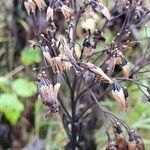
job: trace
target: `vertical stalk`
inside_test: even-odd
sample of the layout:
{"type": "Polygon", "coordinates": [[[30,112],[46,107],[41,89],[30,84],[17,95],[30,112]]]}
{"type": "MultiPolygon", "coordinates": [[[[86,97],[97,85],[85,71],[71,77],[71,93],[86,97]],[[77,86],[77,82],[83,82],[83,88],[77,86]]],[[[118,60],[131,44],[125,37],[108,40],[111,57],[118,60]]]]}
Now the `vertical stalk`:
{"type": "Polygon", "coordinates": [[[74,79],[72,87],[71,96],[71,104],[72,116],[71,131],[71,137],[72,139],[71,140],[72,150],[75,150],[76,148],[76,125],[75,124],[76,120],[76,116],[75,112],[76,108],[75,99],[76,85],[77,80],[76,79],[76,74],[74,74],[74,79]]]}

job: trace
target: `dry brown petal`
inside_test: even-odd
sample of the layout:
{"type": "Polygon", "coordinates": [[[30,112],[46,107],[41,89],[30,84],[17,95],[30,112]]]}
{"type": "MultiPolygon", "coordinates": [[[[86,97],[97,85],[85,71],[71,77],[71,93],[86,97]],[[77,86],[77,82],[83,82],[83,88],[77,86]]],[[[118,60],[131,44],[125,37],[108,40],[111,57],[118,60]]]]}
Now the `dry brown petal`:
{"type": "Polygon", "coordinates": [[[60,83],[56,83],[54,86],[54,93],[57,98],[57,95],[61,85],[60,83]]]}
{"type": "Polygon", "coordinates": [[[129,69],[129,67],[128,62],[126,65],[122,66],[122,71],[123,75],[125,78],[129,78],[129,72],[130,74],[129,69]]]}
{"type": "Polygon", "coordinates": [[[49,20],[53,22],[54,20],[54,10],[50,7],[47,8],[46,19],[47,23],[49,20]]]}
{"type": "Polygon", "coordinates": [[[30,15],[30,11],[31,11],[30,5],[28,1],[24,1],[24,5],[28,15],[30,15]]]}
{"type": "Polygon", "coordinates": [[[39,9],[40,10],[44,9],[45,6],[46,8],[46,4],[44,0],[34,0],[36,4],[39,9]]]}
{"type": "Polygon", "coordinates": [[[47,60],[50,65],[52,64],[52,58],[48,52],[47,51],[43,51],[43,55],[46,60],[47,60]]]}
{"type": "Polygon", "coordinates": [[[109,81],[109,83],[110,83],[114,82],[105,74],[101,68],[97,67],[94,65],[90,63],[86,63],[86,64],[89,68],[91,70],[95,73],[101,76],[103,77],[101,78],[107,79],[105,80],[109,81]]]}
{"type": "Polygon", "coordinates": [[[122,87],[119,91],[117,90],[113,91],[115,90],[112,90],[112,94],[115,100],[126,110],[127,110],[126,106],[127,108],[126,103],[126,102],[124,94],[122,87]]]}
{"type": "Polygon", "coordinates": [[[33,13],[35,13],[36,6],[34,2],[31,0],[29,0],[29,2],[32,14],[33,13]]]}
{"type": "Polygon", "coordinates": [[[59,56],[55,57],[55,61],[58,67],[59,72],[62,73],[63,71],[62,67],[61,58],[62,57],[59,56]]]}
{"type": "Polygon", "coordinates": [[[66,20],[69,21],[73,15],[73,10],[67,6],[66,5],[62,5],[61,10],[66,20]]]}

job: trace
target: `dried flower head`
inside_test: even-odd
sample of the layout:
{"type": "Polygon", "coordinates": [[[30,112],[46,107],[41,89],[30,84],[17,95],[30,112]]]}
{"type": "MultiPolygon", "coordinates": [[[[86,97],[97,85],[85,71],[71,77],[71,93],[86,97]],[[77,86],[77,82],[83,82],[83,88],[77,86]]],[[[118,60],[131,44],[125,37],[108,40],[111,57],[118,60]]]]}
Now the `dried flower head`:
{"type": "Polygon", "coordinates": [[[58,112],[59,108],[59,106],[60,106],[58,101],[57,98],[58,91],[60,87],[60,83],[57,83],[53,86],[50,82],[45,73],[46,72],[42,72],[38,74],[38,78],[37,85],[39,97],[42,101],[44,105],[48,107],[49,108],[49,112],[56,113],[54,112],[58,112]]]}

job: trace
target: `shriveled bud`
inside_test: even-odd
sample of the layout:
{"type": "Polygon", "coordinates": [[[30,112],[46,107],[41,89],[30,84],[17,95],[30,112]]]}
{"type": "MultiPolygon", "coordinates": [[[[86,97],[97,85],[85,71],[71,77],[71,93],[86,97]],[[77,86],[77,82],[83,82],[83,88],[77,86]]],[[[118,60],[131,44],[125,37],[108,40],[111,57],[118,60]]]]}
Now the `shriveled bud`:
{"type": "Polygon", "coordinates": [[[39,98],[42,100],[43,104],[49,108],[49,112],[53,113],[58,112],[59,108],[59,106],[60,106],[58,101],[57,98],[58,91],[60,87],[60,83],[55,83],[57,84],[53,86],[50,82],[46,76],[45,72],[41,72],[43,73],[39,73],[38,76],[37,86],[38,90],[39,98]]]}
{"type": "Polygon", "coordinates": [[[122,72],[124,77],[127,78],[129,77],[129,65],[124,57],[123,59],[122,57],[122,72]]]}
{"type": "Polygon", "coordinates": [[[53,22],[54,20],[54,12],[53,8],[49,7],[47,9],[46,15],[46,19],[47,23],[49,20],[53,22]]]}
{"type": "Polygon", "coordinates": [[[34,0],[36,4],[40,11],[44,9],[45,6],[46,8],[46,4],[44,0],[34,0]]]}
{"type": "Polygon", "coordinates": [[[110,83],[114,82],[105,74],[101,68],[97,67],[93,64],[89,63],[86,63],[86,65],[88,68],[89,69],[95,73],[96,74],[102,76],[102,78],[107,79],[105,80],[109,81],[109,83],[110,83]]]}
{"type": "Polygon", "coordinates": [[[127,110],[125,97],[124,94],[122,87],[120,86],[118,82],[114,81],[116,82],[113,82],[112,86],[113,90],[112,88],[112,94],[115,100],[126,110],[127,110]]]}
{"type": "Polygon", "coordinates": [[[64,16],[67,21],[71,20],[71,19],[73,15],[73,10],[67,6],[66,5],[62,5],[61,8],[61,10],[64,16]]]}

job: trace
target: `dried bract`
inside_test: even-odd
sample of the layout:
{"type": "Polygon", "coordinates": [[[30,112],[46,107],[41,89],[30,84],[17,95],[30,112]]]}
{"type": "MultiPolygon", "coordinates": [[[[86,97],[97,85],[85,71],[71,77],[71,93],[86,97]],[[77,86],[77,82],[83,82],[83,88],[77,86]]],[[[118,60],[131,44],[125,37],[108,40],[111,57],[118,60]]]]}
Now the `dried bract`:
{"type": "Polygon", "coordinates": [[[36,4],[40,11],[44,9],[46,6],[46,4],[44,0],[34,0],[36,4]]]}

